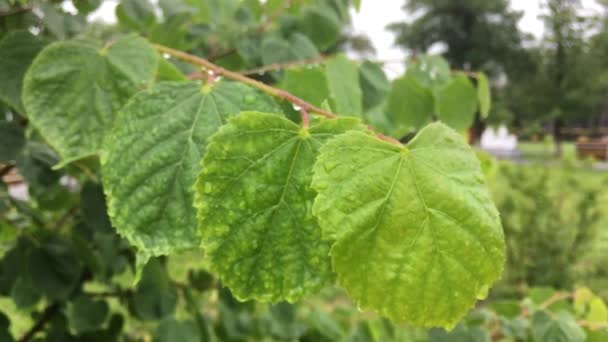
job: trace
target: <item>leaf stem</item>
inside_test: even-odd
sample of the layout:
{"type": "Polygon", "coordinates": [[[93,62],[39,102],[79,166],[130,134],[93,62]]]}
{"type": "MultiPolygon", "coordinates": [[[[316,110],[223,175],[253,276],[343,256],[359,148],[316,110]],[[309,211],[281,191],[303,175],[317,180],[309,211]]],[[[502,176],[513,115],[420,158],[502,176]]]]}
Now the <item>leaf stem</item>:
{"type": "Polygon", "coordinates": [[[322,63],[328,59],[328,56],[322,55],[319,57],[311,58],[307,59],[294,61],[285,63],[276,63],[265,65],[261,67],[244,71],[238,72],[244,75],[260,75],[265,74],[272,71],[277,71],[305,66],[322,63]]]}
{"type": "Polygon", "coordinates": [[[310,126],[310,116],[309,114],[305,109],[301,109],[300,112],[302,120],[303,127],[305,128],[309,128],[310,126]]]}

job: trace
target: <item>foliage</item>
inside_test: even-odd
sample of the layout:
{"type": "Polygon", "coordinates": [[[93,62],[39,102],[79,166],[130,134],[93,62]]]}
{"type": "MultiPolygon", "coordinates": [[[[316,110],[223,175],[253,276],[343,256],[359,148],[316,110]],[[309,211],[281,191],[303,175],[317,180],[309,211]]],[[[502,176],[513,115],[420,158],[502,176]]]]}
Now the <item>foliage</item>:
{"type": "Polygon", "coordinates": [[[608,218],[605,213],[606,201],[608,197],[606,190],[608,179],[605,174],[567,163],[563,165],[548,167],[540,165],[513,165],[502,163],[490,181],[490,187],[500,213],[506,237],[508,260],[503,279],[497,288],[497,292],[505,292],[511,296],[525,291],[527,286],[548,286],[566,290],[576,285],[588,284],[599,294],[606,298],[608,254],[606,250],[608,234],[606,227],[608,218]]]}
{"type": "Polygon", "coordinates": [[[452,72],[446,60],[439,56],[421,56],[409,66],[405,74],[393,81],[384,110],[387,114],[383,124],[377,117],[373,117],[369,120],[381,127],[391,127],[386,133],[397,136],[417,131],[433,120],[439,120],[459,131],[464,132],[473,124],[478,109],[482,110],[482,114],[486,115],[489,110],[490,90],[487,78],[483,73],[472,73],[452,72]],[[470,78],[476,79],[477,90],[470,78]]]}
{"type": "Polygon", "coordinates": [[[561,341],[578,342],[589,341],[604,341],[608,336],[608,307],[604,301],[593,293],[587,288],[581,287],[572,292],[560,292],[548,287],[531,288],[525,299],[518,301],[503,300],[494,302],[473,312],[453,332],[447,332],[437,329],[429,331],[429,341],[561,341]]]}
{"type": "Polygon", "coordinates": [[[443,55],[455,68],[473,70],[482,70],[494,76],[511,69],[514,60],[521,58],[521,43],[524,35],[518,31],[517,23],[523,14],[511,10],[507,0],[465,1],[435,0],[408,0],[403,7],[407,12],[420,14],[410,23],[392,23],[387,27],[395,33],[395,44],[416,54],[426,54],[430,48],[441,43],[445,48],[443,55]]]}
{"type": "Polygon", "coordinates": [[[100,5],[99,1],[76,2],[76,13],[65,13],[63,1],[0,3],[2,30],[0,69],[9,76],[0,79],[2,141],[0,203],[0,294],[3,302],[0,329],[1,338],[60,340],[196,340],[299,339],[310,341],[395,336],[387,319],[339,323],[318,309],[302,314],[307,324],[299,327],[295,307],[284,302],[301,302],[330,285],[343,286],[361,306],[396,321],[409,321],[421,327],[438,326],[453,327],[501,275],[505,253],[501,226],[474,151],[454,129],[465,130],[478,106],[488,107],[489,92],[481,81],[477,90],[469,76],[452,72],[440,57],[425,57],[406,74],[434,97],[424,123],[441,119],[447,123],[396,127],[403,133],[418,133],[407,146],[368,127],[371,110],[379,122],[391,122],[384,109],[390,103],[392,120],[409,114],[404,106],[388,99],[400,93],[374,62],[358,63],[336,52],[346,38],[342,32],[349,19],[349,0],[302,1],[289,6],[284,1],[166,1],[126,0],[117,5],[118,26],[87,23],[86,16],[100,5]],[[368,170],[374,182],[357,174],[368,170]],[[270,71],[250,72],[259,66],[270,71]],[[28,193],[17,194],[21,185],[28,193]]]}

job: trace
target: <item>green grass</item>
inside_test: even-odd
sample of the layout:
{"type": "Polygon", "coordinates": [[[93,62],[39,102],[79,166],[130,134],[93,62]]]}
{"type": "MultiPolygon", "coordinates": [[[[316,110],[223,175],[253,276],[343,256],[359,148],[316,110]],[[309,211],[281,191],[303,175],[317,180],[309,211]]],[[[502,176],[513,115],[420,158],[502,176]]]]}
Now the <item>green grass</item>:
{"type": "MultiPolygon", "coordinates": [[[[555,145],[553,141],[546,141],[542,142],[519,142],[518,147],[522,154],[523,159],[534,161],[547,161],[555,159],[555,145]]],[[[577,157],[576,144],[571,142],[562,143],[563,154],[562,159],[572,159],[577,157]]]]}

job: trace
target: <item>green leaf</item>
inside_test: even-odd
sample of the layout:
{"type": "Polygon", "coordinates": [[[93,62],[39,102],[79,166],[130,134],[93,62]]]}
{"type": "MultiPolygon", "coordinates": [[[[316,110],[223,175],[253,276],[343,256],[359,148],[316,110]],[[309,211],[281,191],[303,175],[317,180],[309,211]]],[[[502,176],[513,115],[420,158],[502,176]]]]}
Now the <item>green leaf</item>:
{"type": "Polygon", "coordinates": [[[298,31],[309,37],[319,50],[323,51],[328,49],[335,45],[341,37],[342,31],[342,24],[336,14],[332,11],[316,6],[314,7],[308,7],[299,14],[299,20],[298,31]]]}
{"type": "Polygon", "coordinates": [[[463,131],[469,128],[473,123],[478,106],[477,95],[475,88],[467,76],[463,75],[458,75],[441,87],[436,89],[435,94],[435,113],[441,121],[458,131],[463,131]]]}
{"type": "Polygon", "coordinates": [[[311,213],[312,202],[316,194],[309,186],[311,178],[311,169],[320,146],[331,136],[359,127],[358,120],[346,119],[322,121],[308,129],[304,129],[290,121],[275,115],[255,112],[247,112],[233,119],[211,138],[208,152],[203,161],[203,169],[196,184],[196,200],[204,248],[213,268],[237,298],[276,302],[282,300],[295,301],[322,288],[333,280],[328,254],[329,245],[321,240],[321,231],[311,213]]]}
{"type": "Polygon", "coordinates": [[[5,342],[10,342],[14,341],[9,329],[11,323],[9,319],[4,313],[0,312],[0,341],[5,342]]]}
{"type": "Polygon", "coordinates": [[[143,320],[156,320],[164,318],[174,312],[178,299],[176,287],[171,281],[165,265],[159,258],[152,258],[146,265],[143,270],[141,279],[133,296],[130,298],[129,307],[135,316],[143,320]]]}
{"type": "Polygon", "coordinates": [[[290,69],[285,72],[284,78],[280,85],[281,88],[286,90],[294,95],[299,97],[319,107],[329,96],[329,92],[327,84],[327,80],[324,72],[321,67],[312,67],[310,68],[302,68],[290,69]]]}
{"type": "Polygon", "coordinates": [[[47,2],[43,2],[38,9],[43,13],[42,18],[40,20],[44,25],[47,31],[57,38],[61,40],[67,39],[83,31],[86,25],[86,17],[82,15],[71,15],[55,4],[47,2]]]}
{"type": "Polygon", "coordinates": [[[430,121],[433,111],[434,99],[431,91],[421,86],[413,77],[406,75],[394,81],[391,88],[386,109],[391,122],[407,131],[413,131],[418,130],[430,121]]]}
{"type": "Polygon", "coordinates": [[[30,186],[47,186],[56,185],[61,175],[61,173],[50,168],[59,161],[58,157],[54,151],[52,151],[48,145],[42,143],[29,140],[17,159],[17,167],[21,175],[26,179],[30,186]]]}
{"type": "Polygon", "coordinates": [[[165,319],[157,327],[154,337],[154,341],[163,342],[171,342],[175,341],[186,342],[201,342],[201,336],[198,327],[194,321],[179,321],[172,319],[165,319]]]}
{"type": "Polygon", "coordinates": [[[95,300],[87,296],[82,295],[70,302],[67,308],[67,316],[71,330],[77,334],[96,330],[102,326],[108,316],[109,310],[108,304],[102,300],[95,300]]]}
{"type": "Polygon", "coordinates": [[[115,12],[118,19],[121,24],[128,28],[142,32],[146,32],[156,21],[156,17],[154,11],[154,6],[147,0],[123,0],[116,8],[115,12]]]}
{"type": "Polygon", "coordinates": [[[349,132],[333,139],[323,147],[314,168],[313,188],[319,192],[313,207],[313,213],[319,220],[324,238],[336,241],[331,250],[333,265],[339,284],[345,287],[361,308],[375,310],[395,321],[408,321],[421,326],[441,326],[451,328],[462,318],[473,305],[479,295],[501,275],[505,258],[505,246],[498,213],[487,190],[479,163],[474,153],[460,135],[442,124],[436,123],[425,127],[406,147],[394,145],[360,132],[349,132]]]}
{"type": "Polygon", "coordinates": [[[23,94],[26,111],[30,120],[48,142],[52,146],[59,152],[65,163],[87,156],[95,154],[99,149],[106,132],[110,131],[113,126],[115,114],[136,91],[149,85],[154,79],[157,66],[157,52],[143,39],[132,35],[115,42],[108,49],[94,43],[81,41],[68,41],[51,44],[40,53],[26,74],[23,94]]]}
{"type": "Polygon", "coordinates": [[[418,81],[420,85],[430,90],[446,83],[450,80],[451,71],[448,62],[440,56],[420,56],[415,63],[407,68],[406,75],[418,81]]]}
{"type": "Polygon", "coordinates": [[[24,277],[20,277],[15,283],[11,291],[11,296],[15,304],[19,308],[29,308],[37,304],[40,299],[40,295],[33,286],[30,282],[28,278],[24,277]]]}
{"type": "Polygon", "coordinates": [[[103,0],[72,0],[73,5],[77,8],[79,13],[86,14],[92,12],[99,7],[102,1],[103,0]]]}
{"type": "Polygon", "coordinates": [[[483,73],[477,73],[477,93],[480,113],[482,118],[487,118],[490,112],[491,106],[491,90],[489,82],[487,76],[483,73]]]}
{"type": "Polygon", "coordinates": [[[27,264],[28,272],[31,282],[40,293],[51,299],[60,300],[65,300],[71,293],[74,289],[81,275],[81,266],[70,242],[62,239],[55,238],[46,242],[41,246],[36,248],[29,253],[27,264]]]}
{"type": "Polygon", "coordinates": [[[608,341],[608,330],[586,330],[586,342],[603,342],[608,341]]]}
{"type": "Polygon", "coordinates": [[[164,58],[159,58],[158,68],[156,76],[156,81],[187,81],[188,77],[181,72],[175,65],[168,60],[164,58]]]}
{"type": "Polygon", "coordinates": [[[359,79],[362,91],[363,99],[363,107],[365,111],[367,111],[381,104],[388,94],[391,88],[391,85],[386,76],[383,70],[379,64],[366,61],[359,66],[359,79]]]}
{"type": "Polygon", "coordinates": [[[13,122],[0,122],[0,163],[7,163],[16,160],[21,151],[25,145],[25,139],[24,132],[22,127],[13,122]]]}
{"type": "Polygon", "coordinates": [[[104,177],[104,190],[107,196],[109,214],[116,229],[142,252],[152,255],[163,255],[175,251],[199,246],[195,211],[193,207],[193,186],[200,169],[200,162],[205,152],[207,140],[228,118],[244,110],[256,108],[270,110],[278,110],[275,102],[270,98],[240,83],[221,82],[210,88],[203,88],[196,82],[163,82],[137,95],[120,112],[115,129],[107,141],[107,155],[102,158],[102,170],[104,177]]]}
{"type": "Polygon", "coordinates": [[[93,231],[102,232],[107,232],[111,231],[111,224],[107,212],[107,208],[102,188],[100,185],[90,182],[84,184],[81,193],[80,200],[81,210],[84,221],[93,231]]]}
{"type": "Polygon", "coordinates": [[[543,311],[539,311],[534,314],[531,321],[532,334],[535,341],[575,342],[581,342],[585,341],[586,337],[585,331],[580,327],[578,325],[575,319],[569,314],[565,312],[561,312],[554,317],[543,311]]]}
{"type": "Polygon", "coordinates": [[[316,58],[320,55],[319,54],[314,44],[310,40],[309,38],[299,33],[295,33],[288,39],[275,36],[266,36],[262,43],[262,60],[265,65],[290,62],[295,61],[316,58]]]}
{"type": "Polygon", "coordinates": [[[363,111],[362,105],[363,101],[357,65],[351,61],[344,55],[339,55],[329,60],[326,64],[326,75],[328,83],[328,87],[330,92],[330,99],[336,112],[342,115],[351,116],[361,116],[363,111]]]}
{"type": "Polygon", "coordinates": [[[363,0],[353,0],[353,4],[354,4],[356,10],[359,11],[360,11],[361,7],[361,1],[363,0]]]}
{"type": "Polygon", "coordinates": [[[554,296],[556,295],[556,293],[555,289],[548,287],[537,287],[530,289],[528,296],[532,302],[538,306],[541,306],[550,299],[554,296]]]}
{"type": "Polygon", "coordinates": [[[6,35],[0,42],[0,76],[0,99],[20,113],[24,114],[24,111],[21,97],[23,80],[26,71],[36,56],[44,46],[44,42],[40,39],[27,31],[13,31],[6,35]]]}
{"type": "Polygon", "coordinates": [[[492,304],[492,308],[496,313],[509,319],[513,319],[520,316],[522,311],[521,305],[518,302],[505,300],[500,300],[502,301],[497,301],[492,304]]]}

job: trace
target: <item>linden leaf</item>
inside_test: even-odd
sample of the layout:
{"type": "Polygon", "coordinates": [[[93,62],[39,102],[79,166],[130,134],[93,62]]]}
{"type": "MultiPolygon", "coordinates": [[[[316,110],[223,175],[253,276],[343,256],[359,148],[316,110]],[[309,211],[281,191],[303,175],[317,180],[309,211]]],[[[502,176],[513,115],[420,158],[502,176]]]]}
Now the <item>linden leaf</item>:
{"type": "Polygon", "coordinates": [[[28,117],[52,147],[56,149],[63,159],[62,164],[97,153],[106,133],[112,129],[116,112],[120,109],[135,92],[148,86],[154,80],[157,68],[158,56],[154,49],[142,38],[132,35],[117,41],[107,49],[94,42],[80,40],[64,41],[51,44],[39,54],[26,74],[24,84],[23,100],[28,117]]]}
{"type": "Polygon", "coordinates": [[[478,104],[477,91],[467,76],[463,75],[458,75],[441,87],[435,90],[435,113],[442,122],[459,131],[463,131],[471,127],[474,122],[476,112],[478,108],[478,104]]]}
{"type": "Polygon", "coordinates": [[[314,168],[313,187],[319,194],[314,203],[313,212],[322,228],[324,237],[336,241],[331,250],[332,262],[340,284],[346,288],[362,308],[375,310],[395,321],[408,321],[421,326],[436,326],[453,327],[468,311],[481,293],[499,277],[502,272],[505,255],[504,239],[498,213],[487,190],[479,163],[474,153],[458,134],[441,123],[426,126],[406,147],[397,146],[360,132],[349,132],[335,138],[323,146],[314,168]]]}
{"type": "Polygon", "coordinates": [[[295,301],[307,294],[315,292],[333,280],[329,256],[329,244],[321,239],[321,231],[311,211],[313,201],[316,194],[310,187],[313,165],[320,147],[327,139],[351,129],[360,128],[358,120],[348,118],[322,121],[308,129],[304,129],[288,120],[271,114],[248,112],[234,118],[211,138],[203,164],[203,170],[197,182],[195,205],[198,209],[203,246],[214,270],[238,298],[275,302],[281,300],[295,301]]]}
{"type": "Polygon", "coordinates": [[[44,46],[46,42],[26,31],[13,31],[3,37],[0,41],[0,75],[3,75],[0,79],[0,100],[5,102],[20,113],[24,112],[21,98],[23,77],[27,69],[35,57],[44,46]]]}
{"type": "Polygon", "coordinates": [[[490,112],[491,108],[491,88],[487,76],[483,73],[477,73],[477,80],[478,81],[477,88],[477,94],[479,103],[479,107],[480,113],[482,118],[487,118],[490,112]]]}
{"type": "Polygon", "coordinates": [[[104,187],[108,200],[108,211],[114,225],[120,233],[148,257],[199,246],[200,242],[197,232],[196,214],[193,205],[193,186],[200,169],[200,162],[205,152],[207,139],[231,116],[248,109],[259,108],[278,110],[274,100],[242,84],[226,82],[221,82],[208,89],[202,89],[197,82],[161,82],[152,88],[136,95],[119,113],[115,130],[106,143],[107,154],[102,159],[102,169],[104,177],[104,187]]]}

